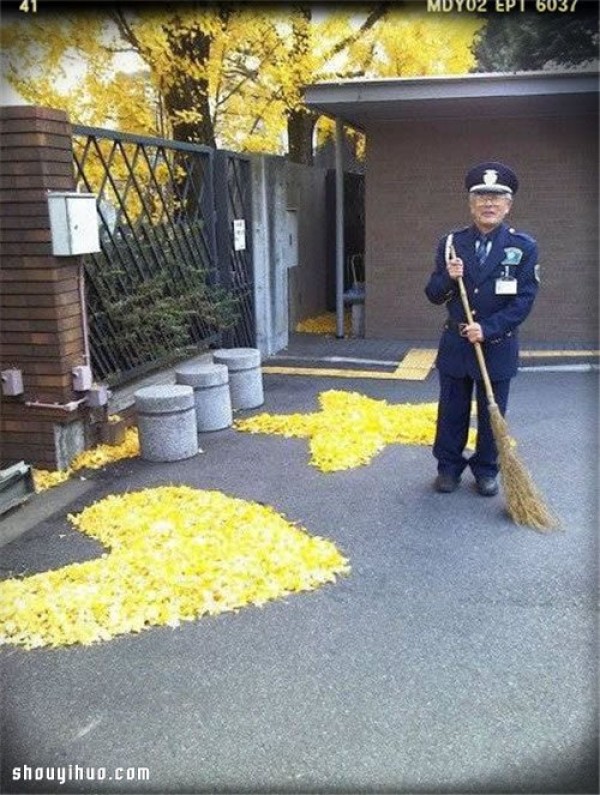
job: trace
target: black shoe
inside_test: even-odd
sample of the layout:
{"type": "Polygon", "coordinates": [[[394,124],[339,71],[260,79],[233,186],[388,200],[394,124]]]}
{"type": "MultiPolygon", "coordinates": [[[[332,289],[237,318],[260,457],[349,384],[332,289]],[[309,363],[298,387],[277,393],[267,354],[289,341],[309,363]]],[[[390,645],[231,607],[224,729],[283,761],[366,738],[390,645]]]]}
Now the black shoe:
{"type": "Polygon", "coordinates": [[[496,477],[481,477],[476,479],[476,487],[479,494],[488,497],[495,496],[498,492],[498,485],[496,477]]]}
{"type": "Polygon", "coordinates": [[[455,491],[458,487],[461,479],[449,474],[439,473],[434,483],[435,490],[441,493],[450,493],[455,491]]]}

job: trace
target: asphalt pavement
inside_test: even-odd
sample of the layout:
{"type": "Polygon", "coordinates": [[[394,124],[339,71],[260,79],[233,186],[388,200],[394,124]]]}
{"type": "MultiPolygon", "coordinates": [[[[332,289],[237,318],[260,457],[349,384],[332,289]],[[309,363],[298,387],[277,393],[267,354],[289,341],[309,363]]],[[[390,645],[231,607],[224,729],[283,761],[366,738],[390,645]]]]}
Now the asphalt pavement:
{"type": "MultiPolygon", "coordinates": [[[[170,628],[157,628],[90,646],[28,651],[7,646],[2,649],[2,792],[169,793],[598,793],[597,622],[598,568],[598,373],[534,369],[521,373],[513,383],[508,422],[527,467],[564,525],[560,533],[542,534],[510,523],[502,496],[481,498],[466,475],[459,491],[445,496],[434,492],[435,462],[427,446],[390,445],[364,467],[325,475],[309,465],[308,441],[228,430],[202,435],[203,454],[183,462],[157,465],[131,458],[37,496],[4,521],[35,517],[31,529],[2,548],[2,576],[31,573],[98,556],[100,546],[73,530],[66,517],[104,496],[169,483],[184,484],[270,505],[311,533],[331,539],[350,560],[351,574],[315,591],[170,628]],[[22,781],[27,768],[61,770],[72,779],[84,771],[107,771],[106,781],[22,781]],[[115,781],[115,770],[147,769],[148,780],[115,781]]],[[[435,372],[422,382],[265,374],[265,406],[243,415],[316,411],[319,392],[342,388],[394,403],[433,401],[438,396],[435,372]]],[[[384,360],[398,353],[372,349],[370,358],[384,360]]]]}

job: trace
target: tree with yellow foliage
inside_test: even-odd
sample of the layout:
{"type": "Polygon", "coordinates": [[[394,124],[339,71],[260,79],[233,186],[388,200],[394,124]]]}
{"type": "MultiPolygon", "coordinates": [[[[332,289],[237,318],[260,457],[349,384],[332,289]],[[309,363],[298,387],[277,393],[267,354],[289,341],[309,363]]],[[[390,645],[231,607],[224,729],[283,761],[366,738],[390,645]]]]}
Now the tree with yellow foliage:
{"type": "Polygon", "coordinates": [[[74,123],[101,126],[246,151],[287,152],[292,160],[310,163],[316,117],[302,105],[302,87],[310,83],[356,77],[385,77],[464,73],[475,67],[472,48],[485,22],[467,14],[443,18],[412,7],[378,3],[359,8],[347,6],[331,9],[305,4],[258,6],[192,3],[168,7],[136,6],[53,11],[42,6],[35,15],[7,14],[1,35],[5,76],[15,89],[30,103],[65,109],[74,123]]]}

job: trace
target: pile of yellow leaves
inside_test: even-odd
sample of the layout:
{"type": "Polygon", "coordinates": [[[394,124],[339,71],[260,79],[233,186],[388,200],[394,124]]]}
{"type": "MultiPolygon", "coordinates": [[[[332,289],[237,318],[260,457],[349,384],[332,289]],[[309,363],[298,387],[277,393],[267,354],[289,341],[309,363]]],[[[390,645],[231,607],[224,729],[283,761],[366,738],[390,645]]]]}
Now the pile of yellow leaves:
{"type": "Polygon", "coordinates": [[[32,471],[35,490],[37,492],[41,492],[60,484],[66,481],[72,476],[72,469],[54,471],[46,470],[39,470],[35,469],[32,471]]]}
{"type": "MultiPolygon", "coordinates": [[[[288,437],[310,438],[311,464],[325,472],[337,471],[356,467],[367,463],[389,443],[432,445],[435,437],[437,410],[437,403],[394,405],[353,392],[331,390],[319,394],[320,412],[307,414],[273,415],[265,413],[234,423],[238,430],[254,433],[278,434],[288,437]]],[[[468,445],[472,450],[475,445],[475,430],[470,429],[468,445]]]]}
{"type": "Polygon", "coordinates": [[[348,562],[330,541],[317,536],[312,537],[302,528],[292,524],[270,507],[229,497],[219,492],[172,486],[153,488],[134,493],[109,496],[69,519],[76,527],[112,550],[95,560],[71,564],[60,569],[0,583],[0,642],[21,645],[29,649],[49,645],[87,644],[159,625],[175,626],[206,614],[214,615],[250,604],[258,605],[293,592],[311,590],[349,571],[348,562]]]}
{"type": "MultiPolygon", "coordinates": [[[[296,325],[295,332],[317,334],[328,334],[332,335],[336,333],[337,327],[336,313],[325,313],[318,316],[301,321],[296,325]]],[[[350,333],[351,327],[351,317],[349,312],[345,312],[344,317],[344,327],[345,333],[350,333]]]]}
{"type": "Polygon", "coordinates": [[[101,444],[90,450],[83,452],[73,459],[70,469],[58,471],[38,470],[33,471],[34,484],[37,492],[43,491],[69,479],[74,472],[87,468],[92,469],[98,469],[112,462],[126,458],[139,456],[139,441],[137,428],[129,428],[126,432],[124,441],[118,445],[101,444]]]}
{"type": "Polygon", "coordinates": [[[76,471],[85,468],[96,469],[100,468],[112,462],[126,458],[135,457],[139,454],[139,438],[137,428],[129,428],[126,432],[124,441],[118,445],[101,444],[90,450],[81,453],[71,462],[71,470],[76,471]]]}

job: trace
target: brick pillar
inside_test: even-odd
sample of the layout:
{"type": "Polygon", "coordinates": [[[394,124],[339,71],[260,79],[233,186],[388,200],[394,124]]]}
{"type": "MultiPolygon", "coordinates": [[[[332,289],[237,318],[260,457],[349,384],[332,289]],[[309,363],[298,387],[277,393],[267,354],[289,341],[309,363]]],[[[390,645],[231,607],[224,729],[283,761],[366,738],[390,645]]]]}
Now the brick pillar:
{"type": "Polygon", "coordinates": [[[73,410],[72,403],[86,396],[73,391],[72,368],[86,363],[79,284],[82,265],[80,257],[54,257],[52,252],[47,190],[74,190],[75,185],[70,124],[64,112],[40,107],[0,107],[0,353],[2,370],[17,368],[23,373],[24,395],[13,397],[2,396],[0,423],[0,462],[3,467],[22,459],[36,467],[55,469],[68,466],[73,456],[85,448],[87,410],[84,404],[73,410]],[[28,403],[56,404],[52,409],[28,403]]]}

